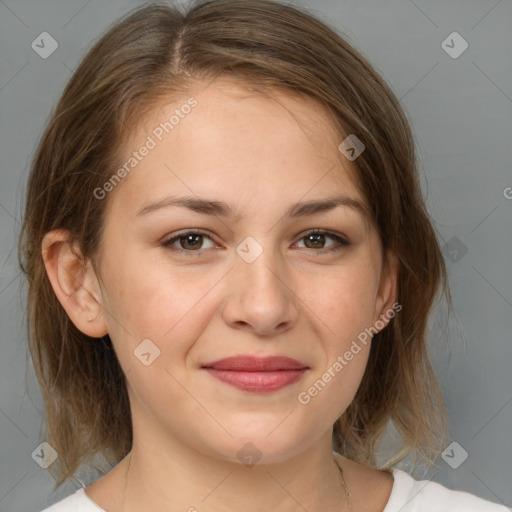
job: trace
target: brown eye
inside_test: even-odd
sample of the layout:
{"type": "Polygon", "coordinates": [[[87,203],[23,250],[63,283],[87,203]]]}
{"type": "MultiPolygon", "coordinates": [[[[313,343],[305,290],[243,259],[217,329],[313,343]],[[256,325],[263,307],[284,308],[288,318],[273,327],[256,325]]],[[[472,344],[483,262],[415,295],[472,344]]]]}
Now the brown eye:
{"type": "Polygon", "coordinates": [[[327,231],[317,229],[305,234],[301,239],[305,241],[305,248],[316,250],[316,252],[325,252],[337,250],[350,244],[349,242],[340,236],[327,231]],[[333,239],[336,243],[330,245],[325,248],[326,240],[333,239]]]}
{"type": "Polygon", "coordinates": [[[202,245],[202,241],[203,235],[197,234],[189,234],[178,237],[180,244],[181,248],[188,249],[196,250],[202,245]]]}
{"type": "Polygon", "coordinates": [[[185,253],[198,252],[202,249],[204,249],[203,245],[206,239],[212,243],[212,247],[215,246],[210,236],[196,231],[190,231],[188,232],[182,232],[163,242],[162,246],[174,251],[185,253]],[[180,246],[174,246],[177,242],[180,246]]]}
{"type": "Polygon", "coordinates": [[[311,248],[317,249],[321,249],[325,243],[326,235],[324,234],[311,234],[304,237],[306,247],[311,248]],[[308,245],[308,243],[312,243],[312,246],[308,245]],[[320,248],[319,245],[323,245],[320,248]]]}

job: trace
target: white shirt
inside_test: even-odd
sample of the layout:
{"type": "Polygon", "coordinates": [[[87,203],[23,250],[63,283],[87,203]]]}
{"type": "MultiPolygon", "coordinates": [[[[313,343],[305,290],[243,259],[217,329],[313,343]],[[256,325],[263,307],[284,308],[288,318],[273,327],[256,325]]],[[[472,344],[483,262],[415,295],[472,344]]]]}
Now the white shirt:
{"type": "MultiPolygon", "coordinates": [[[[504,506],[486,500],[464,491],[451,490],[436,482],[425,480],[417,481],[404,471],[392,468],[394,483],[387,505],[382,512],[511,512],[512,510],[504,506]]],[[[40,512],[106,512],[92,501],[87,495],[82,487],[74,493],[40,512]]]]}

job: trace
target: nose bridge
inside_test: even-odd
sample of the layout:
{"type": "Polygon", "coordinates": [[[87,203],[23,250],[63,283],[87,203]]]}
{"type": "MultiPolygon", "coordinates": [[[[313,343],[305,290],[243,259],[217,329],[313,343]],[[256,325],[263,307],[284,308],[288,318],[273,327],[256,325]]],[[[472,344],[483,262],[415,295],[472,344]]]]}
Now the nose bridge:
{"type": "Polygon", "coordinates": [[[236,248],[237,255],[236,266],[240,268],[243,281],[247,285],[258,288],[262,286],[266,289],[270,285],[272,289],[281,289],[283,285],[282,280],[285,274],[282,262],[279,256],[279,250],[274,249],[272,236],[267,233],[265,235],[247,236],[236,248]]]}
{"type": "Polygon", "coordinates": [[[264,235],[247,236],[236,248],[237,255],[232,274],[233,284],[228,302],[224,310],[225,320],[233,324],[250,326],[255,331],[261,334],[269,334],[275,329],[293,323],[297,316],[294,297],[290,284],[285,282],[287,273],[284,267],[284,263],[277,250],[273,246],[272,238],[268,233],[264,235]]]}

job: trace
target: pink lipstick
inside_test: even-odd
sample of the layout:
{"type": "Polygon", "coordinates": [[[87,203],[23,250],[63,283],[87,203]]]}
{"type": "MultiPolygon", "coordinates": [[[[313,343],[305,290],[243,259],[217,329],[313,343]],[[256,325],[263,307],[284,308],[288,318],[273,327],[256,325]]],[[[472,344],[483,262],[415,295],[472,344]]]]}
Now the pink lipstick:
{"type": "Polygon", "coordinates": [[[205,364],[201,367],[206,370],[214,377],[239,389],[258,393],[275,391],[300,380],[309,367],[296,360],[283,356],[275,356],[259,357],[247,355],[229,357],[205,364]]]}

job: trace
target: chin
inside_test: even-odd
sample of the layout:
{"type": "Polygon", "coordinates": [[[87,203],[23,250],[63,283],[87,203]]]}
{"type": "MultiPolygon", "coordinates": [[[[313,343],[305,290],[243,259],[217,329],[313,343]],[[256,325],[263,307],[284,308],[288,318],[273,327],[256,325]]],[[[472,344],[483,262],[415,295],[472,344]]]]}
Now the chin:
{"type": "Polygon", "coordinates": [[[209,438],[210,448],[216,451],[216,456],[227,461],[244,464],[249,467],[255,464],[271,464],[283,462],[305,450],[309,444],[304,435],[304,431],[294,437],[288,426],[279,425],[283,418],[279,418],[279,420],[271,423],[267,422],[255,422],[248,428],[224,426],[233,437],[222,436],[222,441],[213,446],[209,438]]]}

